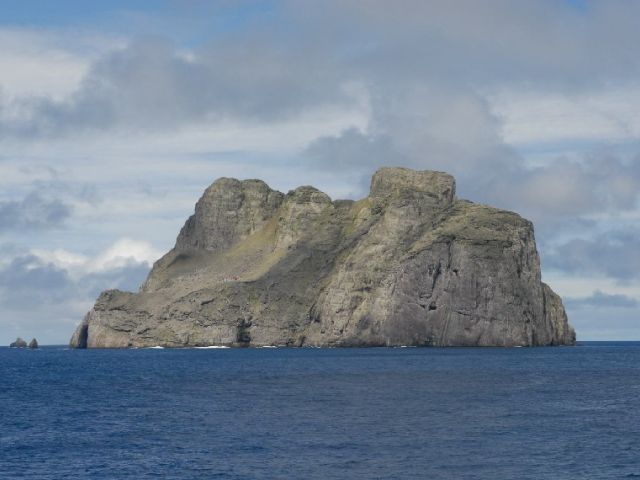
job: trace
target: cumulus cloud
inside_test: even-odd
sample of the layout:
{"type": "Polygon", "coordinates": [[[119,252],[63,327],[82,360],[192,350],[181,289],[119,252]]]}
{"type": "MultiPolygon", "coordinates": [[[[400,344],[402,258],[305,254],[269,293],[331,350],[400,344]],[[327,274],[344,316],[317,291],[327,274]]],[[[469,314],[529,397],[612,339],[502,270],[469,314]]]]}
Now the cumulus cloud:
{"type": "Polygon", "coordinates": [[[6,336],[2,341],[7,341],[14,335],[35,336],[45,343],[64,343],[70,335],[74,324],[78,323],[101,291],[113,288],[131,291],[137,290],[146,277],[152,264],[161,254],[148,243],[124,238],[93,257],[62,250],[49,251],[36,249],[31,251],[3,244],[0,259],[0,329],[6,336]]]}
{"type": "Polygon", "coordinates": [[[601,213],[609,213],[636,209],[640,191],[640,157],[625,160],[610,154],[589,154],[578,160],[568,160],[560,158],[546,165],[531,167],[521,164],[519,169],[508,176],[498,179],[490,199],[502,205],[508,205],[541,222],[546,221],[556,222],[568,218],[601,213]]]}
{"type": "Polygon", "coordinates": [[[584,274],[613,278],[621,282],[627,282],[640,279],[640,233],[636,230],[626,230],[622,231],[611,231],[589,238],[573,239],[556,247],[545,255],[545,266],[556,269],[567,273],[579,275],[584,274]]]}
{"type": "Polygon", "coordinates": [[[163,253],[154,248],[149,242],[136,240],[128,238],[122,238],[95,256],[89,256],[68,251],[63,249],[50,250],[36,249],[32,250],[32,256],[43,262],[64,270],[76,279],[82,278],[88,275],[97,275],[107,272],[112,272],[132,266],[142,265],[151,266],[163,253]]]}
{"type": "Polygon", "coordinates": [[[3,73],[0,83],[0,90],[7,99],[37,95],[60,99],[70,95],[86,74],[93,56],[73,49],[74,45],[86,45],[91,42],[98,51],[103,51],[114,43],[104,43],[103,48],[99,48],[96,41],[84,35],[67,36],[61,33],[45,32],[22,28],[9,28],[0,25],[0,63],[3,73]]]}
{"type": "Polygon", "coordinates": [[[13,232],[38,231],[43,231],[66,226],[69,220],[78,208],[95,207],[100,203],[102,199],[96,185],[85,181],[70,181],[66,175],[53,168],[45,169],[20,167],[12,170],[12,165],[5,161],[4,168],[5,177],[0,179],[0,183],[3,187],[3,196],[7,200],[0,200],[0,233],[8,234],[13,232]],[[22,193],[26,190],[25,186],[16,181],[16,177],[23,182],[28,182],[28,188],[27,193],[22,193]],[[48,171],[49,178],[42,178],[42,170],[48,171]]]}
{"type": "MultiPolygon", "coordinates": [[[[302,153],[310,167],[323,169],[330,165],[338,166],[337,174],[360,172],[364,179],[376,168],[383,165],[402,165],[420,169],[434,169],[450,172],[456,177],[460,196],[514,210],[530,218],[544,229],[548,226],[573,225],[577,219],[597,214],[636,210],[640,193],[640,157],[625,159],[609,153],[595,153],[583,156],[580,160],[557,159],[544,165],[529,166],[526,159],[501,142],[492,126],[493,121],[488,110],[483,110],[479,101],[472,109],[469,104],[457,107],[462,111],[439,112],[433,108],[425,108],[423,115],[395,117],[380,120],[367,132],[357,129],[347,129],[338,135],[323,137],[311,143],[302,153]]],[[[365,184],[363,180],[360,194],[364,194],[365,184]]],[[[419,103],[419,98],[414,98],[414,103],[419,103]]]]}
{"type": "Polygon", "coordinates": [[[591,296],[579,298],[565,298],[564,301],[566,307],[572,309],[597,308],[637,308],[640,304],[636,299],[622,294],[609,294],[596,289],[591,296]]]}
{"type": "Polygon", "coordinates": [[[461,188],[461,193],[473,199],[487,201],[485,194],[500,175],[508,177],[522,166],[523,159],[501,141],[499,133],[499,121],[492,113],[489,106],[481,96],[470,90],[452,89],[441,84],[429,83],[418,85],[411,82],[396,85],[397,90],[389,88],[372,96],[370,121],[365,129],[346,129],[336,135],[325,136],[318,139],[301,152],[301,157],[314,169],[333,171],[336,176],[357,172],[366,178],[378,167],[384,165],[401,165],[418,169],[427,169],[447,171],[455,175],[461,188]]]}
{"type": "Polygon", "coordinates": [[[537,150],[553,150],[566,145],[569,149],[578,142],[585,142],[587,146],[602,142],[636,140],[640,134],[640,118],[637,113],[640,102],[640,85],[633,80],[620,85],[568,92],[522,90],[515,87],[507,87],[488,96],[495,112],[502,118],[504,124],[503,133],[507,143],[537,150]]]}
{"type": "Polygon", "coordinates": [[[246,44],[229,43],[185,55],[168,41],[161,38],[136,39],[126,47],[113,51],[92,64],[77,90],[60,101],[45,96],[16,99],[11,105],[12,115],[6,115],[1,131],[6,135],[31,136],[70,134],[79,130],[123,128],[141,130],[164,130],[206,121],[222,121],[230,118],[261,121],[277,119],[299,114],[309,108],[351,102],[345,79],[340,78],[334,69],[326,69],[297,52],[283,49],[276,45],[253,42],[246,44]]]}
{"type": "MultiPolygon", "coordinates": [[[[265,121],[296,116],[310,109],[354,102],[352,84],[364,86],[375,103],[386,104],[392,110],[393,94],[425,85],[446,86],[461,93],[460,101],[450,102],[451,110],[457,110],[470,91],[537,80],[536,84],[548,87],[600,86],[610,75],[635,80],[640,64],[633,46],[640,40],[640,33],[629,20],[640,8],[632,3],[604,2],[591,5],[586,11],[579,11],[564,4],[534,1],[514,2],[495,0],[487,4],[464,0],[458,2],[405,0],[396,9],[381,1],[368,2],[364,9],[359,2],[283,2],[276,16],[268,16],[251,24],[251,31],[231,32],[195,49],[186,50],[161,37],[140,38],[97,59],[86,70],[77,88],[63,99],[30,95],[12,101],[8,121],[2,123],[2,134],[39,135],[70,133],[87,128],[172,129],[208,119],[237,119],[265,121]],[[285,32],[278,27],[278,22],[289,25],[285,32]]],[[[476,135],[473,127],[465,133],[476,135]]],[[[431,97],[438,100],[437,89],[431,97]]]]}
{"type": "Polygon", "coordinates": [[[147,263],[132,264],[111,270],[90,273],[76,278],[67,271],[33,256],[18,257],[8,265],[0,268],[0,344],[7,344],[17,336],[38,338],[41,344],[63,344],[67,342],[75,327],[90,308],[101,291],[112,288],[135,291],[145,279],[150,267],[147,263]]]}
{"type": "Polygon", "coordinates": [[[571,83],[575,85],[599,82],[612,76],[631,78],[639,71],[640,63],[632,47],[640,35],[632,19],[640,10],[640,5],[625,1],[589,2],[586,9],[576,9],[567,2],[528,0],[515,3],[508,0],[491,0],[487,2],[438,0],[426,2],[419,0],[404,0],[391,9],[385,0],[368,1],[365,9],[358,0],[345,0],[338,2],[289,2],[304,21],[304,27],[319,35],[330,33],[338,41],[355,38],[361,42],[359,51],[364,51],[378,69],[386,68],[388,76],[401,75],[408,69],[423,73],[434,72],[458,84],[487,81],[516,82],[521,81],[557,85],[571,83]]]}
{"type": "Polygon", "coordinates": [[[69,205],[58,199],[49,199],[44,197],[36,191],[28,194],[27,196],[20,200],[0,202],[0,233],[11,230],[41,230],[60,226],[72,214],[72,209],[69,205]]]}
{"type": "Polygon", "coordinates": [[[60,303],[72,294],[72,283],[66,271],[50,263],[45,263],[35,256],[26,254],[15,258],[7,265],[0,269],[0,287],[2,303],[11,307],[22,306],[27,306],[33,303],[60,303]]]}
{"type": "Polygon", "coordinates": [[[57,196],[69,202],[77,202],[89,204],[95,207],[102,199],[101,195],[95,183],[85,182],[74,182],[64,179],[67,175],[56,172],[54,178],[45,180],[36,178],[31,183],[35,191],[45,193],[49,196],[57,196]]]}

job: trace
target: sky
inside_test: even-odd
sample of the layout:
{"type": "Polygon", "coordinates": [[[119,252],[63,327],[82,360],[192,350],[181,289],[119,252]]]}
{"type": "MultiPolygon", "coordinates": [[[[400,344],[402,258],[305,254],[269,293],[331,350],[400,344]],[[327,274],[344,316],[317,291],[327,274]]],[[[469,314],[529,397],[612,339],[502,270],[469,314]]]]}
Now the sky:
{"type": "Polygon", "coordinates": [[[579,340],[640,340],[640,59],[638,55],[640,2],[629,0],[408,0],[264,1],[4,0],[0,12],[0,344],[7,344],[19,336],[46,344],[64,344],[102,289],[137,290],[153,262],[169,249],[204,189],[218,177],[259,178],[283,192],[310,183],[337,199],[366,197],[371,174],[382,165],[446,171],[456,176],[459,197],[515,211],[534,222],[544,281],[562,296],[579,340]]]}

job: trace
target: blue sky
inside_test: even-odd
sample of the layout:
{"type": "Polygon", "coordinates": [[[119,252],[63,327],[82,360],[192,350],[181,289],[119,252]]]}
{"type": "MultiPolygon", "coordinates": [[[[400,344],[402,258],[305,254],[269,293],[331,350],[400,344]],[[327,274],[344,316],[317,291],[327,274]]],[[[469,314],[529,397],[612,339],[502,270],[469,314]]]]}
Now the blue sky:
{"type": "Polygon", "coordinates": [[[2,16],[2,23],[7,26],[25,28],[48,29],[89,30],[111,34],[120,34],[132,37],[143,35],[155,35],[167,37],[181,45],[194,47],[222,35],[238,31],[258,23],[269,22],[280,13],[279,2],[260,0],[241,2],[216,2],[197,0],[131,0],[97,1],[65,0],[58,2],[27,1],[8,0],[3,3],[2,16]]]}
{"type": "Polygon", "coordinates": [[[366,10],[359,1],[71,1],[4,1],[0,22],[0,343],[34,335],[43,343],[64,343],[100,291],[107,288],[137,289],[153,261],[170,248],[199,195],[217,177],[261,178],[282,191],[311,183],[337,198],[366,196],[370,176],[381,164],[445,170],[457,176],[459,196],[517,211],[535,223],[544,279],[564,297],[579,339],[640,340],[640,222],[640,94],[637,20],[640,4],[626,1],[485,0],[368,2],[366,10]]]}

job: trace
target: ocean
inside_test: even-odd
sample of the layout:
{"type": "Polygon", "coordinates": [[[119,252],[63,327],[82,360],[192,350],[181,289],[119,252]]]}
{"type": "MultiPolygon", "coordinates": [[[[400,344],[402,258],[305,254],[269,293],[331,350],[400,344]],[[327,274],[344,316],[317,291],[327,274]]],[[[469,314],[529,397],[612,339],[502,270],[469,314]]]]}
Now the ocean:
{"type": "Polygon", "coordinates": [[[0,348],[0,477],[39,479],[388,479],[640,479],[640,342],[585,342],[575,347],[523,348],[207,349],[74,350],[61,347],[45,347],[34,351],[0,348]]]}

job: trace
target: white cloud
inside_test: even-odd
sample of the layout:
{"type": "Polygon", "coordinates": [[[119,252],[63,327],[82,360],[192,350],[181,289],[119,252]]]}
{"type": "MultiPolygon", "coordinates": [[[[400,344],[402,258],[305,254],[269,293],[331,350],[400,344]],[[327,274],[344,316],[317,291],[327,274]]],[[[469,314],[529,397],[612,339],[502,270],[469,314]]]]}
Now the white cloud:
{"type": "Polygon", "coordinates": [[[543,281],[547,282],[560,296],[570,298],[583,298],[592,295],[594,291],[605,291],[611,294],[624,295],[632,298],[636,298],[640,299],[640,284],[636,283],[632,283],[622,284],[615,279],[608,277],[596,275],[569,275],[561,271],[553,270],[543,271],[543,281]]]}
{"type": "Polygon", "coordinates": [[[141,241],[125,238],[119,240],[90,263],[89,271],[96,272],[101,272],[121,268],[133,263],[145,263],[151,266],[155,261],[159,259],[163,252],[156,250],[148,241],[141,241]]]}
{"type": "Polygon", "coordinates": [[[34,249],[30,252],[43,263],[52,265],[61,270],[67,271],[74,279],[93,273],[102,273],[112,270],[116,270],[136,264],[144,264],[150,267],[164,253],[154,247],[150,242],[125,238],[121,238],[106,249],[94,256],[90,256],[61,249],[50,250],[34,249]]]}
{"type": "Polygon", "coordinates": [[[71,252],[61,249],[57,249],[52,251],[48,251],[39,249],[34,249],[31,253],[43,262],[48,264],[50,263],[61,269],[68,270],[77,270],[84,269],[89,264],[90,260],[89,256],[71,252]]]}
{"type": "Polygon", "coordinates": [[[145,242],[122,239],[100,254],[94,257],[61,250],[55,251],[37,250],[29,252],[3,245],[0,251],[0,344],[7,343],[16,336],[35,336],[43,344],[65,344],[74,328],[91,306],[100,292],[107,289],[117,288],[134,292],[144,280],[150,269],[151,262],[158,253],[145,242]]]}
{"type": "Polygon", "coordinates": [[[122,39],[92,33],[53,31],[40,31],[32,29],[0,27],[0,90],[5,100],[33,96],[47,96],[59,100],[70,94],[79,87],[81,81],[88,71],[92,61],[101,53],[122,44],[122,39]]]}
{"type": "Polygon", "coordinates": [[[536,91],[525,86],[509,88],[489,96],[493,110],[501,119],[503,123],[502,131],[506,142],[519,147],[544,144],[585,142],[610,142],[633,141],[640,139],[640,85],[634,83],[621,86],[583,90],[571,93],[566,91],[536,91]]]}

